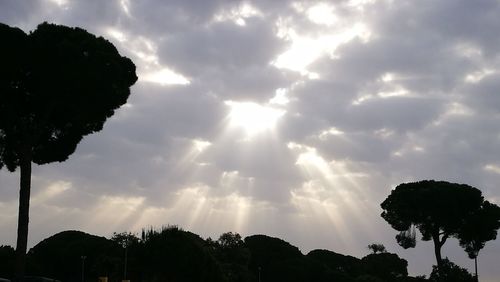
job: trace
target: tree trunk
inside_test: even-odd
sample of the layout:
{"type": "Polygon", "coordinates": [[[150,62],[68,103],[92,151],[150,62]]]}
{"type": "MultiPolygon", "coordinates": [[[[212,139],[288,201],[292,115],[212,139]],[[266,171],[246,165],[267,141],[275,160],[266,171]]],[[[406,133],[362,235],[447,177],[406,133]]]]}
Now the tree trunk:
{"type": "Polygon", "coordinates": [[[477,260],[477,254],[474,259],[475,263],[475,278],[476,282],[479,282],[478,275],[477,260]]]}
{"type": "Polygon", "coordinates": [[[31,148],[24,150],[23,154],[20,159],[20,183],[19,206],[17,239],[16,252],[16,281],[24,281],[26,262],[26,256],[28,235],[29,213],[31,178],[31,148]]]}
{"type": "Polygon", "coordinates": [[[441,271],[442,266],[442,262],[441,251],[442,243],[439,239],[439,234],[437,235],[433,235],[434,249],[437,263],[438,271],[441,271]]]}

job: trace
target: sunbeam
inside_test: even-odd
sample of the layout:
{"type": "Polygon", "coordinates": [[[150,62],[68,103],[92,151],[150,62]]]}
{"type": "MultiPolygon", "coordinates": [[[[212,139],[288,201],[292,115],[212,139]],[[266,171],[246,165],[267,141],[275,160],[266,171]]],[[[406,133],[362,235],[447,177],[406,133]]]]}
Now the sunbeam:
{"type": "MultiPolygon", "coordinates": [[[[373,223],[367,220],[369,214],[373,212],[371,206],[364,204],[360,204],[364,196],[358,179],[367,176],[365,175],[353,172],[348,168],[344,162],[338,161],[334,161],[328,162],[319,154],[315,148],[292,142],[288,144],[288,148],[297,154],[296,165],[302,169],[307,180],[302,186],[291,191],[291,202],[298,210],[306,216],[314,215],[314,218],[323,220],[332,224],[338,239],[345,243],[344,247],[355,247],[355,242],[353,235],[343,220],[347,218],[356,219],[357,223],[364,228],[372,229],[373,223]]],[[[331,129],[335,135],[340,134],[341,131],[331,129]]],[[[371,234],[364,234],[367,236],[374,236],[371,234]]],[[[349,224],[354,226],[354,221],[349,224]]]]}

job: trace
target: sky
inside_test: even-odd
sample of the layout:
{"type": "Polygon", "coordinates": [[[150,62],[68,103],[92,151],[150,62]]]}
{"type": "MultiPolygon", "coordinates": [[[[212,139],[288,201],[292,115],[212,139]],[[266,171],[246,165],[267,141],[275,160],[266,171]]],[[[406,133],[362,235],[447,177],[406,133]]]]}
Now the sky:
{"type": "MultiPolygon", "coordinates": [[[[415,249],[403,250],[395,241],[396,232],[381,217],[380,204],[399,183],[432,179],[468,184],[480,189],[489,201],[500,205],[500,16],[500,0],[414,0],[347,0],[325,1],[260,0],[250,1],[226,0],[88,0],[0,0],[0,22],[29,31],[44,21],[83,28],[112,42],[121,54],[132,59],[137,66],[138,82],[132,87],[129,101],[107,121],[102,131],[86,137],[66,162],[33,167],[29,247],[60,231],[74,229],[109,237],[113,232],[138,231],[148,226],[176,225],[206,238],[232,231],[243,235],[264,234],[281,238],[300,248],[304,254],[314,249],[327,249],[360,257],[369,253],[366,245],[378,242],[407,260],[411,275],[428,275],[435,262],[432,243],[419,241],[415,249]]],[[[19,174],[1,170],[0,178],[0,244],[15,245],[18,207],[19,174]]],[[[498,240],[486,244],[478,259],[481,281],[499,281],[500,244],[498,240]]],[[[472,271],[473,263],[453,238],[444,245],[443,256],[472,271]]]]}

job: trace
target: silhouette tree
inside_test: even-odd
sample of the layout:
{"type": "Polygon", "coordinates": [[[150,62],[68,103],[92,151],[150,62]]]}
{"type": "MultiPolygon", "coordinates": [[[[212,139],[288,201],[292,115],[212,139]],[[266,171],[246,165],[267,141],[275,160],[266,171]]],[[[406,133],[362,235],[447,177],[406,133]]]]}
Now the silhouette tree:
{"type": "Polygon", "coordinates": [[[112,237],[111,240],[119,244],[124,250],[123,271],[123,279],[121,280],[127,280],[127,275],[128,257],[128,253],[130,246],[139,244],[140,241],[138,237],[134,234],[130,232],[126,232],[118,233],[114,232],[112,237]]]}
{"type": "Polygon", "coordinates": [[[14,274],[15,251],[13,247],[6,245],[0,245],[0,277],[5,278],[11,278],[14,274]]]}
{"type": "MultiPolygon", "coordinates": [[[[394,254],[386,253],[370,254],[360,259],[326,250],[313,250],[304,256],[297,247],[280,239],[262,235],[249,236],[242,242],[238,234],[231,232],[224,233],[220,238],[230,237],[232,243],[222,246],[211,239],[204,240],[196,234],[182,230],[173,225],[159,229],[143,229],[144,237],[143,241],[130,232],[114,233],[111,239],[93,235],[78,231],[64,231],[43,240],[28,251],[27,269],[32,275],[49,277],[63,281],[81,281],[83,272],[85,281],[96,281],[98,277],[107,276],[111,282],[123,279],[123,245],[129,248],[130,259],[127,266],[127,279],[134,281],[166,281],[247,282],[267,281],[328,282],[335,281],[350,282],[361,281],[408,282],[427,281],[419,277],[410,277],[407,273],[407,261],[394,254]],[[83,256],[86,264],[81,264],[83,256]]],[[[0,246],[0,276],[10,278],[14,272],[14,249],[9,246],[0,246]]],[[[436,277],[457,277],[456,267],[452,267],[436,277]]]]}
{"type": "Polygon", "coordinates": [[[395,254],[384,252],[380,252],[382,253],[376,254],[377,253],[370,254],[362,258],[361,262],[364,268],[365,273],[379,278],[386,282],[393,281],[400,281],[409,275],[407,269],[408,263],[405,259],[399,258],[399,256],[395,254]]]}
{"type": "Polygon", "coordinates": [[[497,236],[497,231],[500,227],[500,207],[487,201],[484,201],[481,207],[466,220],[463,228],[459,236],[459,243],[465,250],[470,258],[475,260],[475,274],[476,280],[478,280],[477,261],[477,257],[480,250],[484,247],[486,242],[491,240],[495,240],[497,236]]]}
{"type": "Polygon", "coordinates": [[[193,233],[181,230],[174,226],[165,228],[160,231],[152,230],[148,231],[145,241],[141,244],[142,250],[142,256],[138,260],[143,273],[141,279],[131,279],[135,281],[196,281],[217,282],[225,280],[217,262],[205,247],[206,242],[200,237],[193,233]]]}
{"type": "Polygon", "coordinates": [[[20,186],[18,228],[16,251],[17,260],[16,265],[18,279],[23,279],[25,266],[28,230],[32,162],[38,164],[65,161],[75,150],[77,145],[84,136],[101,130],[106,119],[112,116],[115,110],[125,103],[130,93],[129,87],[137,80],[134,64],[128,58],[122,57],[110,42],[101,37],[97,37],[82,29],[43,23],[27,35],[19,29],[0,24],[0,59],[2,63],[0,67],[0,168],[4,166],[12,172],[20,167],[20,186]]]}
{"type": "Polygon", "coordinates": [[[252,273],[248,270],[248,266],[250,259],[250,252],[245,246],[240,234],[232,232],[226,232],[221,235],[216,242],[209,238],[206,241],[207,246],[212,254],[217,260],[224,275],[227,281],[237,281],[241,282],[246,281],[254,281],[252,273]]]}
{"type": "Polygon", "coordinates": [[[121,277],[120,272],[120,265],[121,249],[119,245],[114,242],[103,237],[93,235],[79,231],[63,231],[43,240],[28,251],[28,259],[27,270],[33,275],[49,277],[63,281],[81,281],[83,270],[85,273],[85,281],[97,281],[98,276],[108,276],[116,282],[121,277]],[[82,269],[81,260],[81,256],[85,256],[85,270],[82,269]]]}
{"type": "Polygon", "coordinates": [[[344,255],[327,250],[313,250],[307,254],[307,257],[318,262],[319,262],[335,273],[335,279],[332,281],[344,281],[349,280],[345,277],[355,277],[360,276],[364,274],[365,268],[362,263],[361,260],[355,257],[347,255],[344,255]]]}
{"type": "Polygon", "coordinates": [[[241,246],[244,244],[240,234],[231,232],[227,232],[222,234],[221,234],[218,240],[217,241],[218,245],[223,248],[233,248],[241,246]]]}
{"type": "Polygon", "coordinates": [[[381,253],[385,253],[387,252],[385,246],[382,244],[375,243],[368,245],[367,248],[372,251],[373,254],[381,253]]]}
{"type": "Polygon", "coordinates": [[[428,281],[433,282],[471,282],[475,281],[474,277],[465,269],[457,265],[445,258],[442,262],[442,266],[440,267],[433,266],[433,269],[428,280],[428,281]]]}
{"type": "Polygon", "coordinates": [[[443,181],[426,180],[424,181],[409,183],[405,183],[398,185],[381,205],[383,212],[381,215],[393,228],[401,232],[396,238],[399,244],[405,248],[414,247],[416,242],[413,228],[417,228],[422,235],[422,240],[427,241],[432,240],[434,244],[434,248],[438,269],[442,266],[443,260],[441,256],[441,249],[448,238],[452,237],[459,238],[464,230],[465,219],[469,218],[480,210],[484,203],[481,191],[476,188],[463,184],[450,183],[443,181]]]}
{"type": "Polygon", "coordinates": [[[249,250],[251,254],[250,259],[249,268],[258,279],[260,272],[261,281],[287,281],[292,282],[315,281],[311,276],[311,272],[314,262],[303,255],[297,247],[292,245],[284,240],[263,235],[252,235],[244,239],[245,245],[249,250]]]}

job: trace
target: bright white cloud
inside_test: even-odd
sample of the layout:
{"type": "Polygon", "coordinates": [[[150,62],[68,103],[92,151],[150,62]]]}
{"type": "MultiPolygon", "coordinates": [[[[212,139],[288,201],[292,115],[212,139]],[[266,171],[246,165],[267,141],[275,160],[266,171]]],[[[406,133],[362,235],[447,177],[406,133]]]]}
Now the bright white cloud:
{"type": "MultiPolygon", "coordinates": [[[[362,23],[357,23],[344,29],[338,30],[330,34],[325,34],[320,36],[312,37],[305,35],[300,35],[292,28],[281,27],[277,35],[284,38],[290,42],[290,48],[283,53],[277,56],[276,60],[271,63],[277,67],[296,71],[304,75],[308,75],[312,72],[308,68],[308,66],[317,60],[322,56],[326,55],[331,58],[335,58],[337,55],[335,52],[338,47],[351,41],[356,38],[359,38],[365,42],[369,41],[371,33],[366,25],[362,23]]],[[[320,74],[313,73],[312,73],[312,79],[318,78],[320,74]]]]}
{"type": "Polygon", "coordinates": [[[465,79],[465,82],[470,83],[477,83],[479,82],[486,77],[495,73],[496,71],[492,69],[483,69],[485,70],[476,71],[472,73],[466,75],[465,79]]]}
{"type": "Polygon", "coordinates": [[[276,92],[275,96],[271,99],[269,101],[270,104],[283,105],[285,105],[289,103],[290,101],[287,97],[287,90],[283,88],[280,88],[276,90],[276,92]]]}
{"type": "Polygon", "coordinates": [[[64,6],[68,5],[68,0],[48,0],[48,1],[53,3],[60,7],[66,7],[64,6]]]}
{"type": "Polygon", "coordinates": [[[201,152],[203,151],[211,145],[212,145],[212,143],[208,141],[202,140],[193,140],[193,145],[196,149],[197,151],[201,152]]]}
{"type": "Polygon", "coordinates": [[[228,9],[224,9],[220,12],[215,15],[213,19],[215,23],[216,22],[233,21],[237,25],[242,26],[246,26],[246,19],[253,17],[262,16],[262,12],[253,6],[248,3],[244,3],[238,6],[228,9]]]}
{"type": "Polygon", "coordinates": [[[225,104],[230,107],[229,118],[230,126],[239,127],[243,128],[248,135],[250,136],[263,131],[271,130],[275,127],[277,120],[285,114],[285,110],[277,109],[272,107],[260,105],[252,102],[244,102],[226,101],[225,104]]]}
{"type": "Polygon", "coordinates": [[[122,43],[128,40],[125,34],[121,31],[115,28],[111,27],[107,28],[107,34],[118,41],[122,43]]]}
{"type": "Polygon", "coordinates": [[[126,15],[130,17],[131,16],[130,9],[130,1],[128,0],[120,0],[120,5],[123,11],[126,15]]]}
{"type": "Polygon", "coordinates": [[[180,74],[177,73],[167,68],[163,68],[163,69],[144,74],[141,79],[141,80],[149,82],[157,83],[161,85],[167,85],[176,84],[185,85],[190,83],[190,81],[186,78],[180,74]]]}
{"type": "Polygon", "coordinates": [[[326,3],[319,3],[315,5],[308,8],[306,13],[310,21],[311,21],[317,24],[327,25],[328,26],[332,25],[338,21],[337,17],[334,12],[334,7],[326,3]]]}
{"type": "Polygon", "coordinates": [[[493,173],[500,174],[500,166],[495,164],[487,164],[489,165],[485,165],[484,168],[485,170],[493,173]]]}

